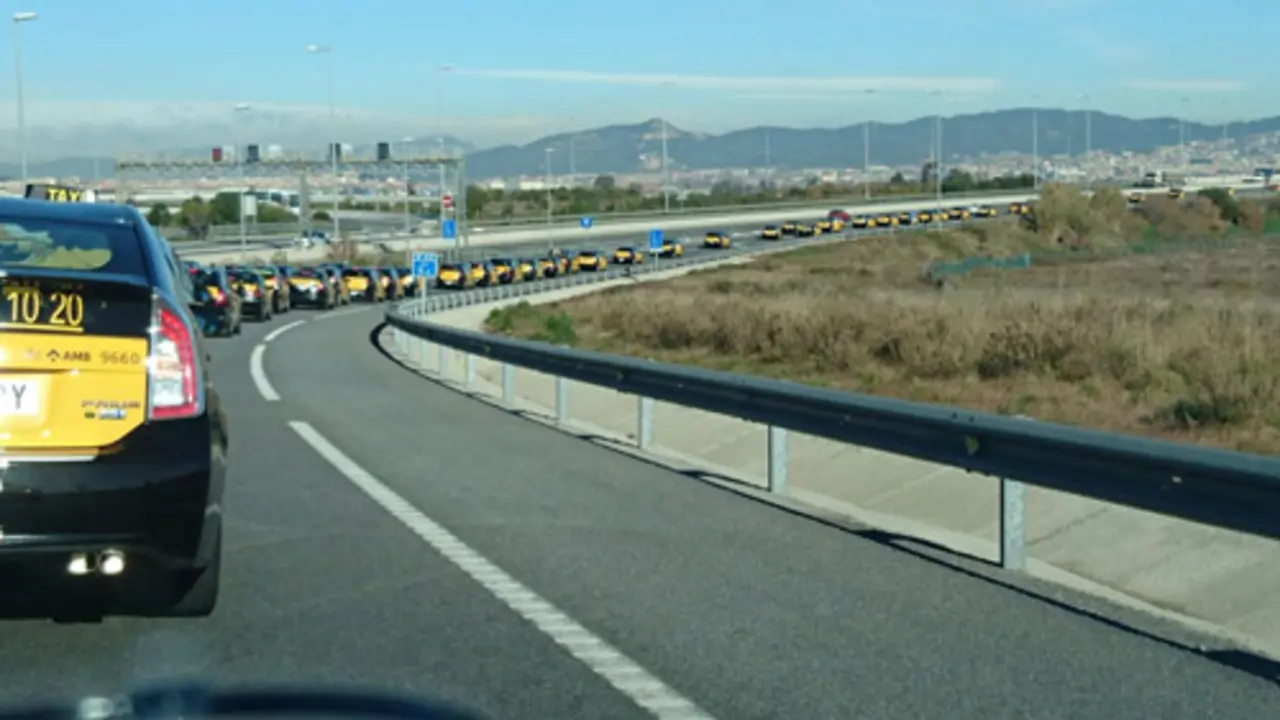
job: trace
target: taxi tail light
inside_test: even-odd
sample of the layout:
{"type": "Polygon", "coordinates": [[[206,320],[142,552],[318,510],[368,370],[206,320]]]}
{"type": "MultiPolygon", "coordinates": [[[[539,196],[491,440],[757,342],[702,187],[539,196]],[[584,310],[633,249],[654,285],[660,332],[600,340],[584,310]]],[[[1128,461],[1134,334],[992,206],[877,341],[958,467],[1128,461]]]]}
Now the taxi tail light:
{"type": "Polygon", "coordinates": [[[161,420],[194,417],[200,413],[195,342],[193,332],[184,319],[166,301],[156,301],[153,318],[149,359],[149,420],[161,420]]]}

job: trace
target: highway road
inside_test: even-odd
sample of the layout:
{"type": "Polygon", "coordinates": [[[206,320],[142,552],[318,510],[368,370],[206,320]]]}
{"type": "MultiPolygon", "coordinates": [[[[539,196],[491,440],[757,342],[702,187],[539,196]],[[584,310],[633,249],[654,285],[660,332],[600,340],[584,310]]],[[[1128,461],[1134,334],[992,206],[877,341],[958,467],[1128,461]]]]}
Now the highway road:
{"type": "Polygon", "coordinates": [[[107,691],[158,678],[198,675],[221,681],[359,683],[447,698],[503,718],[854,718],[1239,718],[1272,717],[1280,699],[1274,680],[1232,666],[1237,656],[1194,651],[1205,639],[1063,590],[910,545],[897,547],[870,533],[848,532],[779,510],[481,404],[392,364],[375,343],[383,307],[356,306],[325,313],[296,310],[234,338],[212,340],[214,376],[233,424],[222,603],[214,617],[201,621],[113,618],[100,625],[58,626],[34,619],[0,622],[0,702],[107,691]]]}

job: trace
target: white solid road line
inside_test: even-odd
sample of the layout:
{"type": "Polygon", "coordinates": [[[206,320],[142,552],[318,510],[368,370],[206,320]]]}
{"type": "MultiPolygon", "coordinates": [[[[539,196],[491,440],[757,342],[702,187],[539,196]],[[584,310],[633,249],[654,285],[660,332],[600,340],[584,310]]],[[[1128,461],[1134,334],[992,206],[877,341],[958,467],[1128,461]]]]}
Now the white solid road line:
{"type": "Polygon", "coordinates": [[[315,320],[320,321],[336,318],[344,317],[369,311],[374,307],[366,307],[350,308],[342,310],[332,311],[316,317],[315,320]]]}
{"type": "Polygon", "coordinates": [[[298,320],[282,326],[274,330],[265,336],[262,343],[269,343],[276,339],[281,335],[290,330],[300,325],[305,324],[309,320],[298,320]]]}
{"type": "Polygon", "coordinates": [[[263,399],[268,402],[278,402],[281,398],[269,381],[264,366],[264,361],[266,345],[288,331],[308,322],[308,320],[298,320],[277,328],[265,336],[262,342],[253,348],[249,361],[249,369],[251,378],[263,399]]]}
{"type": "Polygon", "coordinates": [[[468,546],[446,529],[422,513],[344,454],[306,422],[290,421],[292,429],[320,455],[359,489],[446,559],[463,571],[513,611],[532,624],[637,705],[664,720],[713,720],[710,715],[554,606],[530,590],[468,546]]]}
{"type": "Polygon", "coordinates": [[[263,359],[265,354],[266,344],[258,344],[253,348],[249,361],[249,367],[250,375],[258,391],[266,402],[278,402],[281,398],[270,383],[264,369],[263,359]]]}

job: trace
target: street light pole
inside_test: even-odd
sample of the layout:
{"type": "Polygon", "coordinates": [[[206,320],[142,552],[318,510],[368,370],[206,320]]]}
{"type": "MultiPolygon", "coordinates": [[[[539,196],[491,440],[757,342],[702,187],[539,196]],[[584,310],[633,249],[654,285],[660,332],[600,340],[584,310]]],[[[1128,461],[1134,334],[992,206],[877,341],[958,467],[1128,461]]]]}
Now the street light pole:
{"type": "Polygon", "coordinates": [[[551,170],[551,157],[553,152],[553,148],[547,147],[545,151],[546,192],[547,210],[546,221],[548,225],[552,224],[553,212],[552,175],[551,170]]]}
{"type": "Polygon", "coordinates": [[[21,176],[24,187],[28,178],[28,153],[26,141],[26,134],[23,83],[21,67],[21,36],[20,27],[22,23],[36,20],[39,16],[34,12],[16,12],[12,17],[14,25],[14,29],[16,112],[19,136],[21,176]]]}
{"type": "MultiPolygon", "coordinates": [[[[1032,110],[1032,145],[1034,173],[1033,178],[1033,188],[1040,188],[1041,172],[1039,157],[1038,142],[1039,137],[1038,128],[1038,107],[1033,105],[1032,110]]],[[[1038,103],[1042,97],[1038,94],[1032,96],[1033,103],[1038,103]]]]}
{"type": "Polygon", "coordinates": [[[405,194],[403,206],[403,215],[404,229],[407,233],[411,230],[410,213],[410,182],[408,165],[408,161],[411,150],[411,143],[415,142],[415,138],[410,137],[402,138],[402,142],[406,150],[403,164],[403,181],[405,194]]]}
{"type": "MultiPolygon", "coordinates": [[[[309,53],[326,55],[327,94],[329,122],[331,172],[335,183],[339,181],[338,170],[338,164],[339,142],[337,137],[334,92],[334,60],[331,46],[313,44],[306,48],[309,53]]],[[[335,204],[332,215],[334,238],[335,243],[341,239],[340,202],[335,204]]]]}
{"type": "Polygon", "coordinates": [[[239,190],[238,201],[239,227],[239,236],[241,255],[241,262],[247,262],[247,234],[245,205],[247,192],[247,176],[246,159],[239,126],[239,116],[251,110],[251,105],[241,103],[234,106],[232,125],[236,156],[242,186],[239,190]]]}
{"type": "MultiPolygon", "coordinates": [[[[870,145],[871,141],[870,128],[871,122],[868,118],[863,124],[864,175],[864,198],[869,200],[871,196],[870,187],[870,145]]],[[[866,89],[868,95],[875,93],[875,89],[866,89]]]]}

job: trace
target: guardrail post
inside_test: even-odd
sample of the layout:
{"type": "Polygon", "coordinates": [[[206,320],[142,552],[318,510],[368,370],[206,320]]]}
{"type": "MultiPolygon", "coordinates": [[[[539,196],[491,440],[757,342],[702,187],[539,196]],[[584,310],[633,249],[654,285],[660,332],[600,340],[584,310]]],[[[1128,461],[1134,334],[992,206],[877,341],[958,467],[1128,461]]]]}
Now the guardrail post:
{"type": "Polygon", "coordinates": [[[787,432],[785,428],[769,426],[768,431],[767,451],[768,459],[767,477],[768,489],[771,493],[787,494],[787,467],[788,463],[787,442],[787,432]]]}
{"type": "Polygon", "coordinates": [[[1000,478],[1000,564],[1005,569],[1021,571],[1025,569],[1026,559],[1025,537],[1026,533],[1026,485],[1019,481],[1000,478]]]}
{"type": "Polygon", "coordinates": [[[468,389],[472,388],[476,381],[476,360],[474,355],[466,354],[464,359],[465,375],[465,382],[468,389]]]}
{"type": "Polygon", "coordinates": [[[562,377],[557,377],[555,383],[556,401],[556,424],[562,426],[568,424],[569,418],[569,381],[562,377]]]}
{"type": "Polygon", "coordinates": [[[511,408],[515,408],[515,367],[508,363],[502,363],[501,370],[502,402],[505,407],[511,408]]]}
{"type": "Polygon", "coordinates": [[[637,436],[637,445],[640,450],[647,450],[651,446],[653,438],[653,416],[654,402],[652,398],[638,397],[637,436]]]}

